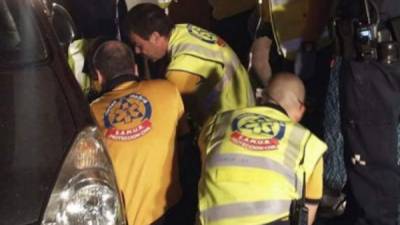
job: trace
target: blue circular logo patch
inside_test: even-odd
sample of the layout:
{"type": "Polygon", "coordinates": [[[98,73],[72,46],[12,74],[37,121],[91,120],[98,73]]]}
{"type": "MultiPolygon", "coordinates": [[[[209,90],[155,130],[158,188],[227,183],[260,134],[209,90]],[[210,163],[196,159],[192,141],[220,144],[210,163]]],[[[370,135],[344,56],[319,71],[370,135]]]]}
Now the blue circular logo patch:
{"type": "Polygon", "coordinates": [[[112,101],[108,106],[104,114],[104,123],[107,130],[106,137],[115,140],[119,140],[124,141],[133,140],[143,136],[151,130],[152,126],[151,120],[152,108],[150,103],[146,97],[138,94],[133,93],[126,96],[121,97],[112,101]]]}
{"type": "Polygon", "coordinates": [[[188,23],[187,28],[188,32],[193,36],[205,42],[212,44],[217,44],[222,47],[226,45],[224,41],[216,35],[202,28],[189,24],[188,23]]]}
{"type": "Polygon", "coordinates": [[[232,128],[231,141],[236,144],[248,149],[253,150],[259,151],[270,150],[276,150],[279,144],[279,142],[285,134],[286,127],[284,123],[273,119],[263,115],[254,113],[245,113],[236,117],[231,124],[232,128]]]}

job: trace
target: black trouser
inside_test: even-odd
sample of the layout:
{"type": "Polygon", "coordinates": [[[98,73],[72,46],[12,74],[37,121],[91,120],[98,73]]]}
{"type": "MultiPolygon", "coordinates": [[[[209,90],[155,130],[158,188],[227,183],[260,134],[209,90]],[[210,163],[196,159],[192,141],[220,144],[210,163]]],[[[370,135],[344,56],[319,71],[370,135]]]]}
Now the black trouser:
{"type": "Polygon", "coordinates": [[[325,105],[330,74],[330,66],[332,59],[333,46],[327,46],[317,51],[317,56],[314,76],[308,79],[303,81],[306,89],[306,97],[307,109],[302,119],[301,124],[305,126],[321,139],[323,138],[323,122],[325,110],[325,105]]]}
{"type": "Polygon", "coordinates": [[[356,62],[344,62],[341,80],[341,92],[342,126],[344,138],[345,154],[348,173],[349,205],[348,203],[349,214],[354,221],[350,224],[387,225],[400,225],[399,217],[400,191],[400,164],[397,149],[398,139],[396,130],[399,123],[400,107],[400,63],[387,65],[376,62],[356,62]]]}
{"type": "Polygon", "coordinates": [[[182,197],[180,201],[174,206],[167,210],[167,212],[158,219],[150,225],[194,225],[195,223],[198,201],[198,191],[197,186],[201,171],[200,152],[198,148],[196,140],[193,134],[189,134],[178,139],[180,145],[183,149],[182,153],[179,158],[179,169],[180,181],[182,189],[182,197]]]}

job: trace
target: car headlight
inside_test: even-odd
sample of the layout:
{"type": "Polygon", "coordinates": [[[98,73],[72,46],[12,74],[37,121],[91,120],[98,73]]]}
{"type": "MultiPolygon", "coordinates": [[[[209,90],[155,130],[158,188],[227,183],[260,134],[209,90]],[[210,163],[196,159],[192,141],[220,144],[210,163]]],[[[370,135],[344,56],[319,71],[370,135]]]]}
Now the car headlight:
{"type": "Polygon", "coordinates": [[[119,193],[111,162],[101,140],[100,135],[96,128],[92,127],[88,127],[79,134],[75,140],[64,162],[51,195],[43,216],[42,225],[126,225],[123,205],[119,193]]]}

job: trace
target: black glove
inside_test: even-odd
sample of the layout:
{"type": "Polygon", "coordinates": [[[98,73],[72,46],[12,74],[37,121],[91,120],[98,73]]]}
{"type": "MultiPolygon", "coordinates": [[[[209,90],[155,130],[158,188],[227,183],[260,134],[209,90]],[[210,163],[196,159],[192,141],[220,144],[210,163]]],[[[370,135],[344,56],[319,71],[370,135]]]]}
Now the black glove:
{"type": "Polygon", "coordinates": [[[315,43],[313,42],[303,42],[300,47],[299,51],[296,55],[294,69],[295,69],[295,73],[303,80],[308,80],[315,76],[316,60],[317,56],[316,52],[315,43]]]}

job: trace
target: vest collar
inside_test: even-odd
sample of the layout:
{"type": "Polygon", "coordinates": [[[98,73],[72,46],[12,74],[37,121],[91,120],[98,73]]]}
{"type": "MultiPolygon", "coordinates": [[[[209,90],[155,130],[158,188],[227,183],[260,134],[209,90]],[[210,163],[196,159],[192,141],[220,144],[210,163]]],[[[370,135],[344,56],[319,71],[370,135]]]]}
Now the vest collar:
{"type": "Polygon", "coordinates": [[[131,74],[123,74],[107,82],[104,88],[104,92],[108,92],[113,90],[115,88],[123,83],[127,82],[128,81],[139,81],[139,80],[138,76],[131,74]]]}
{"type": "Polygon", "coordinates": [[[269,102],[265,103],[264,106],[271,108],[272,108],[281,112],[287,116],[288,116],[288,114],[284,108],[277,104],[269,102]]]}

